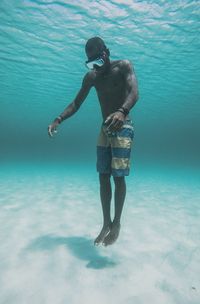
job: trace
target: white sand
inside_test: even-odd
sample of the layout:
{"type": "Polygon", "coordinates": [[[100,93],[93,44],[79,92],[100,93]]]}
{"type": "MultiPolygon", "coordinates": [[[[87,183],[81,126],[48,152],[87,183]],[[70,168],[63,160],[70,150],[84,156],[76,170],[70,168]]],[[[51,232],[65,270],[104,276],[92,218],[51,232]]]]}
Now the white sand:
{"type": "Polygon", "coordinates": [[[1,242],[0,253],[0,304],[90,304],[144,304],[148,303],[159,304],[200,304],[200,298],[200,192],[197,181],[189,183],[185,180],[160,176],[141,175],[131,176],[127,181],[128,192],[123,215],[121,233],[117,243],[107,248],[93,246],[93,240],[101,229],[102,217],[98,191],[98,179],[95,172],[90,173],[74,172],[56,171],[31,169],[23,172],[7,171],[0,173],[0,238],[1,242]]]}

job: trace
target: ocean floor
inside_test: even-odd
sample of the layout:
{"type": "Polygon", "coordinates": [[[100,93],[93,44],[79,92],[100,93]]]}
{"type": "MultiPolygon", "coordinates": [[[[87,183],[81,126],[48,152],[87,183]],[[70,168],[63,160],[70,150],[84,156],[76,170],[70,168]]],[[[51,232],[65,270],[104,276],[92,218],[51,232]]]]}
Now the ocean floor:
{"type": "Polygon", "coordinates": [[[98,177],[95,171],[85,171],[84,168],[50,167],[28,166],[3,167],[0,174],[0,239],[1,243],[0,252],[0,304],[7,304],[119,304],[200,304],[200,190],[198,177],[180,176],[169,175],[159,171],[152,173],[139,172],[132,175],[127,179],[127,195],[122,220],[122,227],[119,239],[114,245],[107,247],[93,245],[93,241],[99,232],[102,224],[102,217],[98,187],[98,177]]]}

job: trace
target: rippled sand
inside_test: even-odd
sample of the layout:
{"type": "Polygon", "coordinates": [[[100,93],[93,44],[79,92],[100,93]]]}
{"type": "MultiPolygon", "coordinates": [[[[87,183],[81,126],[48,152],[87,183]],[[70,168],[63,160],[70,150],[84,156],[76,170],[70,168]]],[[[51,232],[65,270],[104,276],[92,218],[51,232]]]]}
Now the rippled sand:
{"type": "Polygon", "coordinates": [[[91,171],[66,170],[32,167],[21,171],[16,168],[1,171],[0,178],[0,238],[1,242],[0,253],[0,303],[31,304],[81,304],[108,304],[112,303],[121,304],[144,304],[148,303],[161,304],[195,304],[200,303],[200,240],[199,236],[200,226],[199,216],[200,212],[200,191],[198,187],[198,179],[185,179],[156,174],[133,174],[127,181],[128,194],[124,210],[120,237],[116,244],[106,248],[93,246],[93,240],[101,229],[102,219],[98,190],[98,179],[95,172],[91,171]]]}

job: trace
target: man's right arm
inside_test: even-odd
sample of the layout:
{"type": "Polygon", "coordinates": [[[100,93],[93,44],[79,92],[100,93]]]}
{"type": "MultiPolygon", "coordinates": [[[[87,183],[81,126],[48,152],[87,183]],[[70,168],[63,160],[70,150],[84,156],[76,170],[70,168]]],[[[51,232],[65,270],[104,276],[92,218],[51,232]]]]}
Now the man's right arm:
{"type": "Polygon", "coordinates": [[[94,81],[94,75],[92,71],[90,71],[85,75],[83,79],[81,88],[75,98],[65,109],[48,127],[48,133],[50,137],[54,136],[52,132],[56,131],[57,126],[64,120],[68,118],[78,111],[79,108],[86,98],[89,92],[93,85],[94,81]]]}
{"type": "Polygon", "coordinates": [[[81,88],[75,98],[65,109],[60,115],[60,116],[62,119],[62,121],[68,118],[78,111],[79,108],[86,98],[90,90],[93,85],[93,80],[92,73],[90,72],[88,72],[84,77],[83,79],[81,88]]]}

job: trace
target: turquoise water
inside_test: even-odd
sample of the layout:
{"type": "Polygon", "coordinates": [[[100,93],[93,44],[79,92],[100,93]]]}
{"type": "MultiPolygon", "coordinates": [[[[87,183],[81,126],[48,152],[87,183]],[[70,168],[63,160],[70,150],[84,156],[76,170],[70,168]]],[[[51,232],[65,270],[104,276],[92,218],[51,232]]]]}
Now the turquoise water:
{"type": "Polygon", "coordinates": [[[139,84],[140,98],[132,113],[136,131],[134,154],[138,163],[149,162],[178,163],[196,167],[199,162],[200,149],[199,132],[200,127],[199,122],[200,109],[199,100],[199,72],[200,68],[199,47],[199,5],[198,1],[122,1],[79,1],[79,3],[66,1],[11,1],[2,0],[0,4],[1,27],[0,48],[1,131],[1,159],[5,160],[9,159],[65,159],[94,160],[96,138],[101,121],[101,116],[96,94],[93,90],[77,114],[61,126],[60,131],[56,139],[51,142],[46,135],[46,130],[49,123],[72,101],[81,85],[83,75],[86,73],[84,47],[86,42],[90,37],[98,35],[104,39],[111,52],[111,59],[130,59],[134,65],[139,84]]]}
{"type": "Polygon", "coordinates": [[[199,32],[200,9],[199,1],[117,1],[57,1],[43,0],[39,1],[1,0],[0,5],[0,162],[0,304],[71,304],[88,303],[145,304],[149,302],[157,304],[196,304],[200,302],[199,268],[200,192],[199,188],[200,176],[200,126],[199,81],[200,77],[199,32]],[[80,87],[84,75],[87,71],[84,65],[86,59],[84,48],[86,40],[94,36],[101,36],[110,50],[111,59],[129,59],[133,63],[139,84],[140,98],[131,114],[135,127],[135,137],[132,156],[132,170],[127,182],[127,195],[122,222],[122,231],[118,242],[109,248],[94,248],[92,243],[102,224],[102,218],[98,190],[98,177],[95,171],[97,137],[102,119],[96,94],[93,88],[80,110],[74,116],[61,125],[55,138],[48,138],[46,126],[72,101],[80,87]]]}

